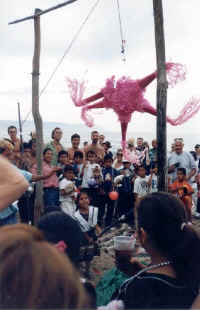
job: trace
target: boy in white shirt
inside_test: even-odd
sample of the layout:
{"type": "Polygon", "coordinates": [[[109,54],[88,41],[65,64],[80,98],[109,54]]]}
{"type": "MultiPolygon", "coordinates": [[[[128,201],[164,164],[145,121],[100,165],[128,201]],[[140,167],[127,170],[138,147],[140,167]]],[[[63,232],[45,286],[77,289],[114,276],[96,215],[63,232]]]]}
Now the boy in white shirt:
{"type": "Polygon", "coordinates": [[[69,215],[73,217],[76,209],[75,199],[76,193],[76,187],[73,182],[74,176],[75,178],[73,167],[70,165],[66,165],[63,173],[64,178],[59,182],[60,196],[61,207],[62,211],[69,215]]]}
{"type": "Polygon", "coordinates": [[[96,163],[97,159],[97,156],[95,152],[91,150],[89,151],[88,151],[86,159],[87,160],[84,165],[82,171],[82,188],[86,188],[87,189],[89,188],[89,184],[88,183],[93,176],[93,170],[96,166],[97,167],[101,170],[100,165],[96,163]]]}
{"type": "Polygon", "coordinates": [[[136,169],[137,176],[134,182],[134,189],[133,191],[136,195],[137,193],[137,198],[141,198],[147,194],[149,193],[151,185],[151,180],[150,176],[146,176],[146,172],[145,168],[141,166],[142,167],[138,167],[137,171],[136,169]]]}

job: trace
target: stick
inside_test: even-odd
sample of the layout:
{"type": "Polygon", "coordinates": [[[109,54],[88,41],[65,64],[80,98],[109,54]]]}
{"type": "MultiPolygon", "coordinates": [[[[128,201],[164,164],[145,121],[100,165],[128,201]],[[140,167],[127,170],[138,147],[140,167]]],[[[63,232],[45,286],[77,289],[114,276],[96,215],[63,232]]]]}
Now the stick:
{"type": "MultiPolygon", "coordinates": [[[[40,17],[41,16],[37,15],[38,9],[35,10],[34,25],[34,34],[35,38],[34,49],[33,63],[32,82],[32,112],[36,130],[36,153],[37,167],[37,171],[38,175],[42,175],[42,167],[43,147],[43,128],[42,119],[40,115],[39,108],[39,80],[40,58],[40,47],[41,43],[40,36],[41,38],[40,31],[40,17]]],[[[43,208],[43,186],[42,181],[36,183],[35,207],[34,217],[36,224],[39,219],[41,215],[43,208]]]]}
{"type": "Polygon", "coordinates": [[[167,167],[166,146],[166,142],[167,138],[166,133],[166,117],[167,95],[167,84],[165,64],[165,41],[164,36],[163,17],[162,0],[153,0],[154,15],[155,33],[156,52],[157,60],[157,73],[158,71],[157,78],[157,139],[158,147],[157,151],[158,169],[158,191],[167,191],[167,167]]]}
{"type": "Polygon", "coordinates": [[[19,124],[20,138],[21,152],[22,154],[24,152],[23,141],[22,128],[21,117],[20,108],[20,104],[18,101],[17,105],[18,103],[18,120],[19,124]]]}

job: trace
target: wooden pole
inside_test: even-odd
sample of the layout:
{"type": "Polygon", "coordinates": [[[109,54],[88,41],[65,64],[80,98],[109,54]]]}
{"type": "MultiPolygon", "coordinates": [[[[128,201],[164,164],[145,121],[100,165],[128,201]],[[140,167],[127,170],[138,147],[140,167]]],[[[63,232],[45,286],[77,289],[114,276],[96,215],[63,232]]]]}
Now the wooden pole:
{"type": "Polygon", "coordinates": [[[167,84],[165,64],[165,43],[164,34],[163,19],[163,15],[162,0],[153,0],[154,17],[155,31],[156,55],[157,61],[157,73],[158,71],[157,78],[157,139],[158,147],[157,151],[158,169],[158,191],[167,191],[167,159],[166,150],[167,152],[166,144],[167,140],[166,123],[166,117],[167,95],[167,84]]]}
{"type": "MultiPolygon", "coordinates": [[[[40,15],[36,15],[41,11],[39,9],[35,9],[34,24],[34,52],[33,61],[32,84],[32,112],[35,125],[36,133],[36,151],[37,169],[38,175],[42,175],[43,141],[43,125],[41,116],[39,110],[39,81],[40,59],[40,43],[41,39],[40,30],[40,15]]],[[[43,208],[43,186],[42,181],[36,183],[35,207],[34,212],[34,221],[37,222],[41,215],[43,208]]]]}
{"type": "Polygon", "coordinates": [[[20,138],[21,152],[22,153],[24,153],[23,141],[22,128],[21,115],[20,108],[20,104],[19,102],[17,103],[18,107],[18,120],[19,124],[20,138]]]}

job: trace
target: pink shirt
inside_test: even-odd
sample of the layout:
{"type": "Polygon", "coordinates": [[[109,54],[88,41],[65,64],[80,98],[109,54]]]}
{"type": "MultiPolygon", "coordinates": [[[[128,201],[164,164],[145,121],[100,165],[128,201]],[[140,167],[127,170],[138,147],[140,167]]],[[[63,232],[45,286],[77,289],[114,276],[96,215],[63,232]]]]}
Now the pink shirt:
{"type": "MultiPolygon", "coordinates": [[[[58,186],[59,188],[58,180],[58,178],[55,172],[53,175],[44,180],[43,179],[43,184],[44,188],[53,187],[57,188],[58,186]]],[[[49,163],[48,165],[44,160],[43,162],[43,176],[45,176],[49,174],[52,170],[53,166],[52,167],[49,163]]],[[[32,169],[32,173],[35,174],[37,174],[37,167],[35,164],[32,169]]]]}

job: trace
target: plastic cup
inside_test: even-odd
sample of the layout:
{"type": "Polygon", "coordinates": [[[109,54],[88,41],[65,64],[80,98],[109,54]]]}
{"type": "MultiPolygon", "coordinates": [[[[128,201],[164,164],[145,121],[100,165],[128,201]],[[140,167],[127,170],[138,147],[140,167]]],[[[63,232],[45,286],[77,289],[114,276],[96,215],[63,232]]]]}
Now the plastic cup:
{"type": "Polygon", "coordinates": [[[134,250],[136,242],[136,239],[132,237],[126,236],[116,236],[118,237],[114,237],[114,241],[115,259],[116,267],[120,270],[124,272],[126,272],[126,268],[128,268],[128,264],[127,264],[134,255],[134,250]]]}
{"type": "Polygon", "coordinates": [[[114,237],[114,249],[118,251],[133,251],[135,247],[136,241],[136,239],[132,237],[128,236],[118,236],[114,237]]]}

